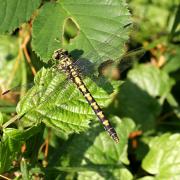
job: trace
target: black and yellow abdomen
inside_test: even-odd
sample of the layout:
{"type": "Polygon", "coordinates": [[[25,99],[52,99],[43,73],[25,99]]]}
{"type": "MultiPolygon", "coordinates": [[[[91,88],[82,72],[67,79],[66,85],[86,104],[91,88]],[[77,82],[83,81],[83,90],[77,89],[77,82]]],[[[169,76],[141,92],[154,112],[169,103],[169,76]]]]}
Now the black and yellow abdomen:
{"type": "Polygon", "coordinates": [[[114,140],[117,144],[119,141],[119,139],[115,130],[111,125],[107,118],[105,116],[102,110],[85,85],[82,80],[76,67],[75,68],[71,59],[68,55],[67,51],[61,50],[62,49],[58,50],[54,53],[54,59],[58,60],[59,61],[58,68],[59,69],[63,70],[67,75],[73,82],[77,87],[86,99],[93,110],[97,116],[100,122],[103,124],[104,128],[114,140]]]}

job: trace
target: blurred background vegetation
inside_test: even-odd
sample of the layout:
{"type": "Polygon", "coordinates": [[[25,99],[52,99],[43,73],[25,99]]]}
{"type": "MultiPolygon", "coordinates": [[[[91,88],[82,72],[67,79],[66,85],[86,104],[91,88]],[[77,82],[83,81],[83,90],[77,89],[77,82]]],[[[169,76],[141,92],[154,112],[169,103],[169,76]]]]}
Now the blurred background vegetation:
{"type": "MultiPolygon", "coordinates": [[[[95,122],[90,124],[91,128],[87,129],[79,134],[69,134],[56,130],[52,130],[44,125],[40,126],[33,126],[25,130],[16,122],[12,119],[16,114],[16,106],[18,102],[25,94],[28,88],[25,84],[33,81],[35,75],[43,66],[48,67],[49,65],[41,61],[31,47],[31,22],[23,24],[21,28],[16,28],[11,35],[0,35],[0,91],[3,92],[20,84],[20,87],[0,98],[0,123],[1,131],[0,135],[1,139],[0,146],[0,178],[5,179],[85,179],[101,179],[113,179],[126,180],[133,179],[150,180],[154,179],[163,180],[180,178],[180,157],[179,153],[180,143],[180,136],[179,132],[180,126],[180,45],[180,4],[178,0],[174,0],[170,1],[166,0],[157,1],[153,0],[130,0],[127,2],[129,10],[132,15],[132,26],[130,29],[130,37],[125,47],[126,51],[134,51],[124,56],[125,67],[129,61],[137,62],[130,67],[128,65],[125,71],[121,73],[121,63],[113,70],[114,74],[113,79],[110,80],[116,90],[114,95],[110,98],[111,102],[104,107],[105,112],[115,125],[117,131],[120,136],[120,144],[116,145],[107,137],[100,125],[95,122]]],[[[108,99],[108,95],[98,89],[92,91],[102,104],[104,103],[100,96],[101,92],[104,96],[104,101],[108,99]]],[[[71,22],[69,22],[69,27],[66,31],[65,37],[68,44],[68,33],[72,37],[76,36],[76,31],[72,30],[71,22]]],[[[37,0],[36,9],[41,3],[41,7],[48,2],[53,3],[54,1],[47,0],[41,2],[37,0]]],[[[0,0],[1,5],[4,0],[0,0]]],[[[36,11],[32,16],[36,16],[36,11]]],[[[4,15],[0,13],[0,18],[4,15]]]]}

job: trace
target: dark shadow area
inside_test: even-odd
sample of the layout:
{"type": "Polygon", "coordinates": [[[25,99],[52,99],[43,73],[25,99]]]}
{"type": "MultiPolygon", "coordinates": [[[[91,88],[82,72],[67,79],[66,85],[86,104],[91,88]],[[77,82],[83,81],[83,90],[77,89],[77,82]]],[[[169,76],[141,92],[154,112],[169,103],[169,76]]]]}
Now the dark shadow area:
{"type": "Polygon", "coordinates": [[[138,174],[139,176],[139,177],[147,175],[147,172],[142,169],[141,165],[142,161],[147,154],[149,150],[149,146],[142,141],[141,138],[142,137],[138,137],[132,140],[129,140],[128,149],[128,158],[130,162],[130,167],[129,165],[130,171],[134,174],[138,174]],[[137,142],[137,147],[135,148],[134,149],[132,145],[134,140],[135,141],[137,142]]]}
{"type": "MultiPolygon", "coordinates": [[[[59,166],[63,168],[69,167],[74,167],[79,168],[77,167],[82,167],[82,163],[81,165],[83,159],[88,163],[87,168],[93,164],[87,159],[85,159],[84,155],[85,153],[88,149],[94,143],[95,139],[99,134],[99,133],[103,131],[103,128],[98,126],[90,125],[91,129],[90,127],[89,130],[83,133],[77,134],[72,134],[68,141],[64,141],[61,139],[59,139],[59,141],[58,145],[55,149],[51,149],[51,156],[48,160],[48,164],[49,168],[56,166],[59,167],[59,166]],[[61,149],[61,154],[59,154],[59,149],[61,149]]],[[[59,170],[55,171],[53,171],[51,175],[53,176],[59,174],[59,170]]],[[[65,176],[67,173],[68,172],[63,172],[61,173],[65,176]]],[[[91,169],[92,168],[88,169],[91,170],[91,169]]]]}
{"type": "Polygon", "coordinates": [[[145,91],[143,90],[131,81],[131,80],[127,79],[125,83],[120,86],[119,91],[114,100],[110,105],[107,110],[112,113],[122,118],[124,117],[128,117],[134,120],[136,124],[141,130],[146,131],[155,128],[156,124],[156,120],[159,115],[161,111],[161,107],[157,99],[151,96],[145,91]]]}

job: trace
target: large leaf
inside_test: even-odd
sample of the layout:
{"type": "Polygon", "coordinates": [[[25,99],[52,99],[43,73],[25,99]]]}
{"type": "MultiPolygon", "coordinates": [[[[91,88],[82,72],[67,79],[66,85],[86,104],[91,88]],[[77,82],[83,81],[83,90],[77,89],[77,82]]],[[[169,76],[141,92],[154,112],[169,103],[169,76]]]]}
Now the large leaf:
{"type": "Polygon", "coordinates": [[[37,9],[40,4],[41,0],[4,0],[0,0],[0,32],[3,33],[7,32],[11,32],[15,29],[19,27],[22,23],[27,22],[30,18],[33,12],[37,9]]]}
{"type": "Polygon", "coordinates": [[[104,0],[99,1],[93,0],[92,1],[86,0],[64,0],[53,3],[47,3],[41,10],[39,14],[35,20],[33,24],[33,48],[40,57],[46,62],[52,57],[54,50],[64,47],[69,50],[78,50],[83,51],[85,55],[89,51],[91,52],[87,59],[93,62],[97,61],[101,56],[105,56],[106,58],[100,60],[97,64],[101,63],[109,58],[113,58],[114,59],[122,55],[123,51],[124,44],[128,38],[128,31],[126,26],[130,23],[130,14],[128,10],[126,5],[125,0],[114,0],[110,1],[104,0]],[[77,32],[75,37],[71,39],[69,43],[65,45],[64,37],[66,32],[64,32],[69,24],[74,25],[77,32]],[[109,43],[105,42],[107,40],[111,40],[109,43]],[[69,19],[71,19],[71,23],[68,23],[69,19]]]}
{"type": "MultiPolygon", "coordinates": [[[[58,170],[63,171],[72,170],[69,172],[74,172],[74,171],[78,173],[78,179],[82,179],[85,176],[87,180],[92,179],[123,179],[132,179],[132,175],[125,167],[122,163],[129,164],[127,157],[127,145],[129,133],[133,131],[134,127],[134,124],[132,120],[127,118],[120,120],[117,116],[111,119],[116,123],[116,127],[115,127],[120,138],[120,143],[116,144],[110,139],[107,133],[102,130],[103,129],[96,126],[93,126],[90,130],[80,135],[76,135],[71,139],[70,139],[68,144],[63,147],[65,151],[60,157],[60,158],[56,164],[58,170]]],[[[57,162],[57,154],[55,159],[51,159],[50,164],[57,162]]]]}
{"type": "Polygon", "coordinates": [[[146,157],[144,159],[142,165],[143,169],[147,171],[149,173],[155,175],[155,179],[158,180],[166,180],[171,179],[178,180],[180,177],[180,173],[179,175],[180,169],[180,156],[179,152],[180,144],[180,134],[174,134],[172,135],[167,133],[167,134],[162,135],[153,139],[149,144],[150,150],[146,157]]]}
{"type": "MultiPolygon", "coordinates": [[[[52,127],[67,133],[75,132],[79,132],[88,128],[88,124],[90,119],[94,119],[95,115],[91,108],[85,99],[74,84],[69,80],[67,80],[65,74],[54,71],[52,67],[51,69],[42,69],[37,75],[35,79],[35,86],[29,90],[26,96],[22,99],[18,105],[17,110],[18,115],[23,117],[20,122],[25,126],[31,126],[43,122],[48,126],[52,127]]],[[[88,78],[86,78],[85,83],[92,94],[99,104],[105,106],[112,100],[109,95],[103,88],[107,89],[109,85],[106,82],[105,86],[100,87],[97,85],[98,81],[95,82],[88,78]]]]}
{"type": "Polygon", "coordinates": [[[78,180],[85,180],[83,179],[90,180],[105,180],[107,179],[116,180],[120,179],[119,180],[123,179],[121,180],[132,180],[133,178],[132,174],[130,172],[127,168],[123,167],[120,168],[116,169],[114,169],[116,168],[112,169],[109,168],[109,172],[103,171],[105,172],[96,173],[98,172],[91,171],[79,172],[78,175],[78,180]]]}

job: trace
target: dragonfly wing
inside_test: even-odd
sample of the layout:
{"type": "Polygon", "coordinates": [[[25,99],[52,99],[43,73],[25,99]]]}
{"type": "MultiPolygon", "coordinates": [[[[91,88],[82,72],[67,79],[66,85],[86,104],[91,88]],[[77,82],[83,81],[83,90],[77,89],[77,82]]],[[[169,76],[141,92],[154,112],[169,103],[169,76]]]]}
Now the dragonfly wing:
{"type": "MultiPolygon", "coordinates": [[[[89,61],[89,63],[93,65],[96,68],[102,63],[107,60],[112,59],[116,59],[120,57],[124,54],[124,48],[121,47],[124,47],[124,40],[122,39],[123,35],[123,30],[127,30],[127,26],[125,27],[121,27],[117,26],[114,31],[113,29],[106,37],[106,39],[105,40],[103,35],[102,40],[100,39],[94,39],[92,40],[96,43],[92,44],[94,50],[86,54],[81,56],[75,63],[76,64],[78,64],[78,61],[89,61]]],[[[75,52],[72,52],[70,53],[76,57],[75,52]]]]}
{"type": "Polygon", "coordinates": [[[130,51],[123,56],[122,57],[119,64],[120,73],[124,72],[124,71],[130,67],[135,63],[137,62],[142,58],[146,51],[143,47],[139,47],[141,48],[137,48],[131,51],[130,51]]]}
{"type": "MultiPolygon", "coordinates": [[[[92,63],[86,59],[82,58],[81,60],[81,58],[73,64],[75,65],[79,68],[83,76],[87,76],[91,78],[92,79],[100,76],[97,76],[103,74],[102,71],[106,68],[107,70],[107,68],[111,69],[109,72],[108,70],[109,76],[107,73],[106,75],[110,77],[111,77],[111,75],[112,71],[118,71],[120,78],[120,75],[123,71],[132,66],[135,62],[139,61],[142,56],[144,55],[145,51],[145,49],[143,48],[137,48],[137,49],[130,51],[123,56],[121,60],[120,58],[114,61],[110,59],[107,61],[103,63],[99,66],[98,71],[98,75],[97,75],[97,73],[93,73],[96,71],[93,63],[92,63]],[[117,62],[119,63],[116,63],[117,62]]],[[[103,84],[109,81],[106,80],[105,82],[103,80],[101,84],[103,84]]]]}
{"type": "Polygon", "coordinates": [[[59,128],[57,129],[69,132],[76,131],[82,131],[83,129],[88,127],[88,120],[93,114],[88,104],[84,98],[73,83],[67,83],[66,79],[66,75],[63,73],[59,73],[54,76],[54,73],[51,72],[51,70],[42,70],[37,77],[35,85],[20,102],[17,108],[17,112],[20,117],[23,116],[20,121],[22,126],[31,126],[38,123],[43,122],[47,125],[54,128],[59,128]],[[41,88],[39,93],[38,88],[39,82],[42,83],[42,79],[45,79],[43,92],[41,88]],[[46,78],[42,75],[46,72],[46,78]]]}

